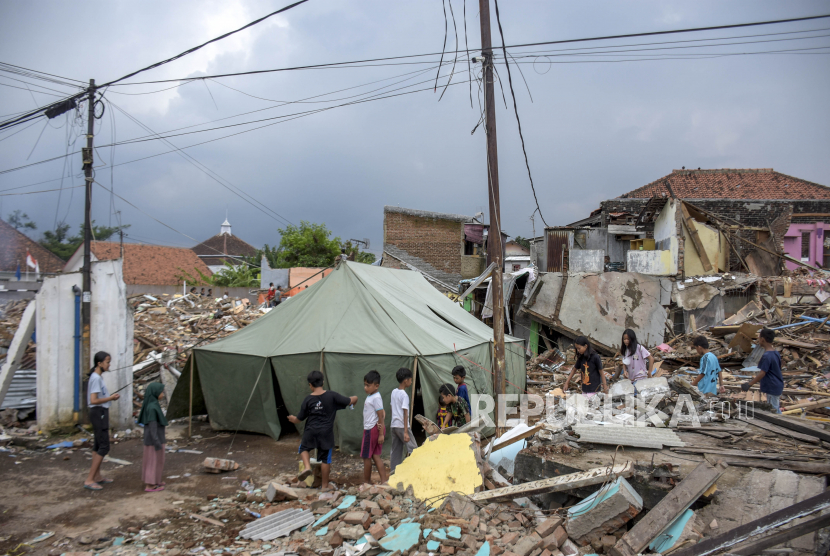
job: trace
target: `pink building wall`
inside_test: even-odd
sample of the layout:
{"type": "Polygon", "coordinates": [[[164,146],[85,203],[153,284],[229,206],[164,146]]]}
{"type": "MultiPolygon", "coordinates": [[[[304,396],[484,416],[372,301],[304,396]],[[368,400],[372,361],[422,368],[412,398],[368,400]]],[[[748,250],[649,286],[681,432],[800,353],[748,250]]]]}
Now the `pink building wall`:
{"type": "MultiPolygon", "coordinates": [[[[791,224],[785,235],[784,242],[784,250],[786,254],[793,258],[815,266],[824,266],[824,249],[825,231],[830,229],[830,224],[820,223],[813,223],[809,224],[791,224]],[[808,257],[803,257],[802,244],[802,236],[809,233],[809,249],[807,253],[808,257]]],[[[791,270],[798,268],[797,264],[786,261],[787,268],[791,270]]]]}

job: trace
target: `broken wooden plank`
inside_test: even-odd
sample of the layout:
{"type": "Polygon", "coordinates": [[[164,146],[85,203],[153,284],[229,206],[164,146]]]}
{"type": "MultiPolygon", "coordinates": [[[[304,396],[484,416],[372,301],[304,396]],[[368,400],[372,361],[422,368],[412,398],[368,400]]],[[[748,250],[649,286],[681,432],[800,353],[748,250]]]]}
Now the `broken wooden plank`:
{"type": "Polygon", "coordinates": [[[680,205],[684,223],[689,232],[693,244],[698,254],[699,258],[704,270],[708,272],[713,268],[702,242],[699,237],[699,233],[695,224],[695,222],[692,218],[685,203],[681,200],[680,205]]]}
{"type": "Polygon", "coordinates": [[[830,463],[824,462],[807,462],[788,460],[766,460],[750,459],[740,460],[731,458],[726,461],[730,465],[738,467],[751,467],[758,468],[787,470],[799,473],[818,474],[830,474],[830,463]]]}
{"type": "Polygon", "coordinates": [[[830,442],[830,432],[824,431],[808,425],[799,423],[797,420],[790,418],[761,411],[755,411],[754,416],[756,419],[760,419],[764,421],[787,429],[818,438],[825,441],[830,442]]]}
{"type": "Polygon", "coordinates": [[[784,406],[787,408],[786,411],[782,411],[781,415],[787,415],[796,413],[800,413],[805,410],[817,408],[819,407],[830,406],[830,398],[822,398],[824,399],[817,400],[810,402],[805,402],[798,404],[784,406]]]}
{"type": "Polygon", "coordinates": [[[541,423],[520,434],[498,443],[493,446],[489,453],[494,453],[508,446],[532,436],[544,427],[541,423]]]}
{"type": "Polygon", "coordinates": [[[717,553],[746,540],[757,537],[780,526],[792,522],[797,519],[808,516],[820,511],[830,508],[830,490],[821,494],[765,516],[757,520],[746,523],[717,536],[703,540],[696,544],[673,553],[672,556],[706,556],[717,553]]]}
{"type": "Polygon", "coordinates": [[[792,527],[784,529],[755,542],[740,547],[736,549],[731,549],[728,553],[738,556],[753,556],[762,553],[765,549],[777,546],[791,540],[821,529],[830,525],[830,514],[828,514],[810,519],[792,527]]]}
{"type": "Polygon", "coordinates": [[[721,460],[714,465],[704,460],[689,475],[669,492],[652,510],[621,538],[608,552],[614,556],[635,556],[640,553],[659,535],[674,522],[677,517],[687,509],[705,492],[712,486],[729,466],[721,460]]]}
{"type": "Polygon", "coordinates": [[[629,462],[615,466],[610,470],[606,467],[595,468],[584,472],[574,473],[497,489],[475,493],[469,497],[474,501],[487,503],[498,500],[507,500],[546,493],[570,490],[611,481],[620,476],[628,478],[633,474],[633,465],[629,462]]]}
{"type": "Polygon", "coordinates": [[[745,450],[741,450],[720,448],[698,447],[680,447],[670,449],[676,453],[708,454],[766,460],[808,461],[808,456],[779,452],[771,453],[753,452],[745,450]]]}
{"type": "Polygon", "coordinates": [[[732,435],[726,432],[722,432],[702,429],[689,428],[687,429],[683,429],[683,432],[690,432],[704,435],[722,440],[724,440],[732,438],[732,435]]]}
{"type": "Polygon", "coordinates": [[[35,328],[36,318],[36,302],[33,300],[29,302],[24,311],[17,329],[12,340],[7,353],[5,361],[0,371],[0,403],[1,405],[11,385],[14,376],[19,367],[27,347],[35,328]]]}
{"type": "Polygon", "coordinates": [[[777,434],[784,437],[803,442],[814,444],[818,444],[820,440],[814,437],[793,431],[762,421],[753,419],[739,418],[743,422],[747,423],[760,429],[777,434]]]}

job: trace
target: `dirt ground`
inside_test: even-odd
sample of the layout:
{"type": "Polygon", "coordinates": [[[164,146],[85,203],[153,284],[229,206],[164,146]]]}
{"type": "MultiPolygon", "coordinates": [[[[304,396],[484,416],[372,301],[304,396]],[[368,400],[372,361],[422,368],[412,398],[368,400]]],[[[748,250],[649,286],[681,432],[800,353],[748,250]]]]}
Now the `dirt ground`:
{"type": "MultiPolygon", "coordinates": [[[[286,435],[278,441],[263,435],[239,433],[234,440],[232,433],[216,433],[207,423],[194,423],[193,434],[203,436],[194,442],[186,443],[186,425],[171,425],[168,429],[168,442],[178,437],[179,448],[202,451],[202,454],[167,453],[164,474],[167,485],[163,492],[146,493],[140,478],[143,444],[140,438],[113,442],[109,457],[132,462],[128,466],[104,461],[103,475],[115,480],[101,491],[84,490],[83,485],[91,460],[90,451],[29,451],[17,454],[0,453],[0,553],[59,554],[66,550],[55,550],[51,543],[62,537],[88,536],[94,539],[113,536],[116,531],[171,517],[180,506],[172,503],[183,500],[187,504],[232,495],[241,488],[242,480],[251,480],[260,488],[280,473],[297,473],[299,434],[286,435]],[[207,456],[233,459],[240,464],[240,470],[218,474],[205,473],[201,464],[207,456]],[[21,546],[46,531],[54,532],[55,536],[31,547],[21,546]]],[[[363,460],[335,451],[332,464],[332,480],[339,485],[362,484],[363,460]]]]}

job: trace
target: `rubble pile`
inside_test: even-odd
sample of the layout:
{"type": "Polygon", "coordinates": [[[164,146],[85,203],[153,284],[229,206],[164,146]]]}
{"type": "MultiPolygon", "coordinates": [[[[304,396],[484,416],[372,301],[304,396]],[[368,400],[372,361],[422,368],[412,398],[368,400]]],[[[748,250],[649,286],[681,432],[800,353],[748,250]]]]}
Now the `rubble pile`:
{"type": "MultiPolygon", "coordinates": [[[[5,359],[6,353],[17,330],[24,311],[29,302],[26,300],[20,300],[16,301],[10,301],[0,305],[0,365],[5,359]]],[[[21,361],[20,366],[21,369],[35,369],[36,353],[34,342],[30,342],[25,354],[21,361]]]]}
{"type": "Polygon", "coordinates": [[[134,404],[139,408],[146,384],[156,381],[174,384],[189,354],[189,349],[197,345],[203,345],[222,338],[250,324],[271,310],[263,307],[254,307],[247,298],[209,298],[191,294],[173,296],[166,294],[156,296],[142,294],[129,297],[128,302],[134,313],[134,404]],[[161,377],[162,367],[171,373],[161,377]]]}

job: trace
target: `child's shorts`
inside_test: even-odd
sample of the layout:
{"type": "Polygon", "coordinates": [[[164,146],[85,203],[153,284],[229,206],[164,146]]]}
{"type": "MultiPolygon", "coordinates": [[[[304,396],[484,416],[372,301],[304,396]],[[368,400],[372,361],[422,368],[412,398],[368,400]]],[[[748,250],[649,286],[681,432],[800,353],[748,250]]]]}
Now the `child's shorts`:
{"type": "Polygon", "coordinates": [[[369,459],[376,455],[381,455],[382,449],[382,445],[378,443],[379,435],[379,430],[377,426],[373,426],[372,428],[363,432],[363,438],[361,450],[361,458],[365,459],[369,459]]]}
{"type": "MultiPolygon", "coordinates": [[[[331,464],[332,459],[332,455],[333,449],[323,450],[317,447],[316,452],[316,460],[321,463],[326,464],[331,464]]],[[[310,452],[311,449],[306,448],[301,444],[298,450],[298,453],[306,452],[310,452]]]]}

